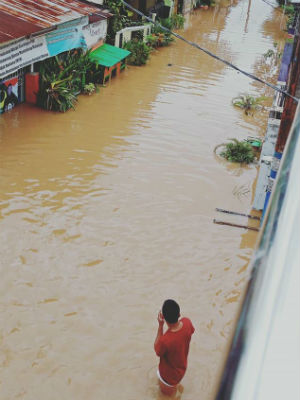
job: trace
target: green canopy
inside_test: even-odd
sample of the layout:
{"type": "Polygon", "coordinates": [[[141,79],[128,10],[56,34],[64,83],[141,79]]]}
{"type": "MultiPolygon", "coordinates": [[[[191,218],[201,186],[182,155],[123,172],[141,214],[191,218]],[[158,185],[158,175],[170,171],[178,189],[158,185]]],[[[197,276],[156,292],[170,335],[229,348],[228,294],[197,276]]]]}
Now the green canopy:
{"type": "Polygon", "coordinates": [[[110,45],[105,43],[102,46],[91,52],[90,57],[91,61],[97,61],[99,65],[105,66],[106,67],[110,67],[116,64],[128,56],[130,53],[129,51],[119,48],[110,45]]]}

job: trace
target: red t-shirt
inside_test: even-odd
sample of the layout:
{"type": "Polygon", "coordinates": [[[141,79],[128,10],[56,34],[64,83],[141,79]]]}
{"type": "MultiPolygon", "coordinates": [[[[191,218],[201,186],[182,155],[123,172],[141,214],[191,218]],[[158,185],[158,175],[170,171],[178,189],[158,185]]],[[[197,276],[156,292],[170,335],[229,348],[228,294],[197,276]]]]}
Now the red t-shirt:
{"type": "Polygon", "coordinates": [[[160,358],[159,371],[162,378],[165,382],[171,385],[175,385],[179,383],[184,376],[187,366],[187,359],[191,337],[195,330],[191,322],[188,318],[182,318],[181,321],[183,325],[179,331],[173,332],[169,329],[166,332],[159,340],[156,346],[156,353],[160,358]]]}

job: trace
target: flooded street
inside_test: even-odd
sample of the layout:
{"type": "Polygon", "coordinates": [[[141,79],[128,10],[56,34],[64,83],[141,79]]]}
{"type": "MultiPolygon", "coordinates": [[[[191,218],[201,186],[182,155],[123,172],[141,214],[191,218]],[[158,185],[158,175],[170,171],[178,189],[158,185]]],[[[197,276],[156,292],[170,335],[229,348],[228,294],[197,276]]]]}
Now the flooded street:
{"type": "MultiPolygon", "coordinates": [[[[249,271],[247,267],[255,246],[256,233],[236,228],[214,225],[213,218],[246,224],[248,219],[217,215],[215,207],[247,213],[251,210],[257,165],[242,167],[227,163],[214,154],[214,147],[230,138],[264,135],[268,114],[267,110],[248,117],[231,105],[231,99],[244,92],[273,97],[273,91],[253,81],[177,39],[171,46],[155,52],[146,67],[130,67],[98,93],[90,97],[80,96],[76,111],[54,114],[24,104],[0,116],[0,233],[1,237],[0,330],[0,400],[118,400],[160,400],[156,377],[157,358],[152,350],[157,327],[157,313],[165,298],[175,298],[181,306],[182,314],[191,318],[196,330],[191,343],[188,371],[183,381],[185,400],[213,400],[218,377],[249,271]]],[[[282,14],[262,1],[241,0],[205,11],[198,10],[188,17],[183,35],[238,66],[274,83],[277,75],[271,76],[262,55],[283,40],[285,23],[282,14]]]]}

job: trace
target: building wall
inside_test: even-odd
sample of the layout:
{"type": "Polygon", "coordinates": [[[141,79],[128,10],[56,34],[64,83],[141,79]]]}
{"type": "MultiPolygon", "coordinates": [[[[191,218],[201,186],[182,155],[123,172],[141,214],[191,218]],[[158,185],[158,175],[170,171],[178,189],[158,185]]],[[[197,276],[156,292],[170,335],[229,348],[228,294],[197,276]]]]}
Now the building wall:
{"type": "Polygon", "coordinates": [[[253,208],[257,210],[262,210],[264,206],[267,188],[269,176],[270,176],[272,160],[273,158],[280,123],[280,119],[273,119],[269,118],[268,123],[267,130],[262,148],[260,159],[260,168],[257,182],[256,187],[256,191],[254,200],[253,204],[253,208]]]}
{"type": "MultiPolygon", "coordinates": [[[[260,166],[256,188],[253,208],[257,210],[261,210],[265,209],[267,204],[266,200],[272,190],[273,179],[272,166],[277,165],[274,159],[275,149],[279,131],[280,129],[281,117],[285,100],[284,96],[276,92],[273,102],[268,121],[268,125],[259,162],[260,166]]],[[[292,39],[293,35],[289,35],[291,36],[285,45],[277,83],[277,86],[283,90],[287,90],[288,86],[288,76],[293,50],[293,43],[292,39]]]]}

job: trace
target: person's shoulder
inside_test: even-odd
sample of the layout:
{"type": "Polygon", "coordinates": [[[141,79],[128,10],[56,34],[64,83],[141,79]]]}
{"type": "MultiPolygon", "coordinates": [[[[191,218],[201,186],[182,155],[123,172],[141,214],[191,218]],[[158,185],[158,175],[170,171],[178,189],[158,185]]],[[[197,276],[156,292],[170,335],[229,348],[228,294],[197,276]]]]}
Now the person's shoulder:
{"type": "Polygon", "coordinates": [[[171,336],[169,329],[160,337],[159,341],[160,340],[163,344],[167,344],[169,341],[169,339],[171,336]]]}
{"type": "Polygon", "coordinates": [[[192,333],[195,331],[193,330],[195,330],[193,325],[190,319],[186,317],[182,318],[181,320],[183,323],[183,325],[190,328],[192,333]]]}
{"type": "Polygon", "coordinates": [[[185,325],[185,323],[188,324],[192,324],[191,320],[189,318],[185,317],[184,316],[181,320],[185,325]]]}

